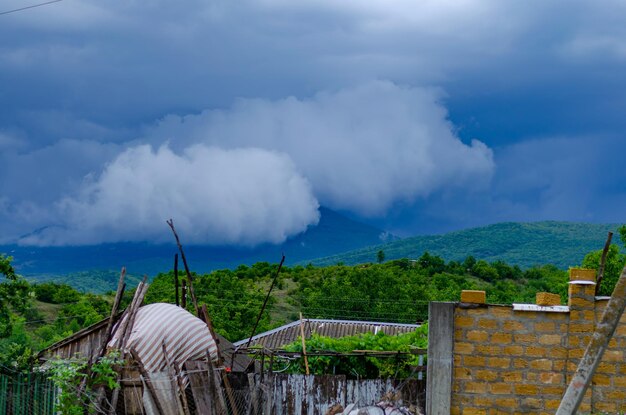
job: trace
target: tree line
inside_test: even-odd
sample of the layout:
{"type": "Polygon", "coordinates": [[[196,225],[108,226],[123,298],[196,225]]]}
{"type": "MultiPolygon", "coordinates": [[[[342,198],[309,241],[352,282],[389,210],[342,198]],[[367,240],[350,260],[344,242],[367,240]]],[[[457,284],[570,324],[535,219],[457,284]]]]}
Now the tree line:
{"type": "MultiPolygon", "coordinates": [[[[425,252],[419,258],[384,261],[384,253],[380,254],[370,263],[353,266],[339,264],[324,267],[308,266],[283,267],[264,313],[258,316],[270,285],[277,272],[278,265],[265,262],[193,276],[194,290],[199,302],[206,303],[216,331],[233,342],[251,336],[254,323],[259,317],[258,333],[297,319],[301,311],[305,318],[324,318],[413,323],[427,321],[428,301],[458,301],[461,290],[471,289],[486,290],[488,302],[496,304],[533,303],[537,292],[545,291],[559,294],[565,304],[567,294],[568,272],[551,265],[543,265],[525,269],[500,261],[488,262],[469,256],[462,261],[446,261],[442,258],[425,252]]],[[[4,275],[0,288],[0,370],[27,370],[34,362],[38,351],[108,316],[114,293],[100,295],[79,292],[69,285],[51,282],[31,284],[19,277],[12,266],[10,257],[0,255],[0,273],[4,275]]],[[[176,277],[181,285],[187,276],[170,271],[156,275],[145,298],[146,303],[164,302],[175,303],[174,281],[176,277]]],[[[608,250],[603,281],[598,294],[609,296],[626,261],[619,245],[613,243],[608,250]]],[[[584,256],[581,266],[597,269],[602,251],[593,251],[584,256]]],[[[122,307],[132,299],[133,292],[129,289],[122,302],[122,307]]],[[[622,241],[626,241],[626,227],[620,227],[622,241]]],[[[192,304],[186,306],[192,312],[192,304]]]]}

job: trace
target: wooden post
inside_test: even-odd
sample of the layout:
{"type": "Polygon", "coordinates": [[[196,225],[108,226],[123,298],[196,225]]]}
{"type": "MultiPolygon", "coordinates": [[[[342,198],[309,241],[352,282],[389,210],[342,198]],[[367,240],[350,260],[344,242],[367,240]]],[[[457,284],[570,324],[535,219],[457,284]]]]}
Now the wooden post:
{"type": "Polygon", "coordinates": [[[199,310],[197,301],[193,287],[193,278],[189,269],[185,255],[177,233],[174,226],[172,218],[165,222],[169,225],[175,237],[177,245],[179,249],[185,270],[188,279],[189,291],[190,296],[195,309],[196,315],[199,315],[199,310]]]}
{"type": "Polygon", "coordinates": [[[247,415],[255,415],[259,413],[258,388],[256,380],[256,373],[247,373],[248,383],[248,387],[250,395],[250,400],[248,404],[248,408],[246,414],[247,415]]]}
{"type": "MultiPolygon", "coordinates": [[[[88,379],[93,376],[92,370],[92,364],[96,361],[104,356],[106,352],[107,345],[110,340],[114,321],[118,311],[125,288],[125,284],[124,282],[126,271],[125,267],[122,267],[115,298],[112,307],[110,316],[99,348],[95,356],[90,356],[86,375],[81,382],[77,395],[81,396],[86,386],[88,379]]],[[[96,396],[96,400],[99,406],[104,399],[105,395],[105,390],[103,386],[99,386],[96,396]]]]}
{"type": "Polygon", "coordinates": [[[175,295],[175,302],[176,306],[179,306],[179,287],[178,266],[178,254],[175,254],[174,259],[174,275],[175,295]]]}
{"type": "Polygon", "coordinates": [[[214,366],[210,355],[207,350],[207,363],[208,369],[209,387],[213,393],[215,408],[218,414],[227,414],[227,407],[221,388],[218,375],[216,374],[214,366]]]}
{"type": "Polygon", "coordinates": [[[125,352],[123,351],[130,337],[138,309],[140,308],[148,288],[148,285],[146,284],[147,276],[144,276],[143,280],[138,286],[136,295],[131,306],[132,308],[128,316],[127,326],[125,328],[124,335],[120,344],[121,353],[123,359],[125,352]]]}
{"type": "Polygon", "coordinates": [[[137,363],[140,374],[144,377],[146,385],[150,393],[157,408],[158,413],[161,415],[167,415],[164,410],[159,400],[151,380],[142,362],[134,348],[130,348],[130,353],[136,363],[137,363]]]}
{"type": "Polygon", "coordinates": [[[184,386],[181,376],[175,361],[173,363],[170,359],[168,354],[166,344],[164,339],[162,342],[162,349],[168,368],[169,375],[172,380],[172,387],[175,395],[177,395],[175,390],[178,390],[183,409],[183,411],[186,415],[190,415],[190,411],[186,397],[184,386]]]}
{"type": "Polygon", "coordinates": [[[626,306],[626,267],[624,267],[616,286],[592,337],[573,377],[564,395],[557,411],[555,415],[572,415],[576,413],[584,397],[586,391],[592,379],[596,369],[620,320],[626,306]]]}
{"type": "Polygon", "coordinates": [[[186,302],[187,297],[187,293],[186,280],[184,279],[182,280],[181,295],[181,307],[184,309],[186,309],[187,301],[186,302]]]}
{"type": "Polygon", "coordinates": [[[599,265],[596,281],[597,285],[596,284],[595,296],[599,295],[600,290],[601,282],[603,278],[606,259],[607,254],[610,247],[612,237],[613,233],[609,231],[606,242],[604,248],[602,252],[601,259],[599,265]]]}
{"type": "MultiPolygon", "coordinates": [[[[211,320],[209,316],[206,304],[203,304],[200,310],[200,314],[199,314],[207,326],[211,335],[216,343],[217,347],[217,354],[218,356],[217,363],[219,367],[222,363],[222,360],[217,337],[214,331],[211,320]]],[[[231,408],[233,414],[238,415],[238,413],[230,382],[225,371],[220,371],[222,379],[231,408]]]]}
{"type": "Polygon", "coordinates": [[[119,306],[125,289],[125,285],[124,281],[126,273],[125,266],[121,270],[121,271],[116,294],[107,326],[105,330],[105,334],[99,350],[98,357],[103,357],[105,353],[107,345],[110,339],[113,326],[114,319],[118,312],[119,306]]]}
{"type": "Polygon", "coordinates": [[[304,331],[303,320],[303,316],[301,312],[300,313],[300,327],[301,339],[303,355],[304,358],[306,375],[310,375],[309,369],[308,360],[306,352],[306,344],[304,331]]]}
{"type": "MultiPolygon", "coordinates": [[[[120,357],[123,361],[125,357],[125,353],[124,349],[132,331],[136,314],[142,302],[147,290],[148,285],[145,282],[148,277],[144,277],[143,281],[138,286],[130,306],[125,310],[125,318],[120,325],[119,329],[120,334],[117,340],[116,345],[119,350],[121,355],[120,357]]],[[[112,391],[111,406],[109,413],[111,415],[115,414],[120,389],[117,388],[112,391]]],[[[118,383],[122,372],[120,372],[117,377],[118,383]]]]}

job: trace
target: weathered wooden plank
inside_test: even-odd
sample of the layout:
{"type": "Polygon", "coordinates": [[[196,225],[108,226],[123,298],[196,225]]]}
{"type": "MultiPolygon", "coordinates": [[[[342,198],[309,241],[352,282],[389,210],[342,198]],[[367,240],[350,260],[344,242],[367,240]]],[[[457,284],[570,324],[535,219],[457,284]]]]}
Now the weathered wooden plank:
{"type": "Polygon", "coordinates": [[[184,365],[190,385],[196,408],[197,413],[204,414],[211,414],[216,413],[213,394],[214,390],[209,374],[208,367],[204,362],[196,361],[187,361],[184,365]]]}

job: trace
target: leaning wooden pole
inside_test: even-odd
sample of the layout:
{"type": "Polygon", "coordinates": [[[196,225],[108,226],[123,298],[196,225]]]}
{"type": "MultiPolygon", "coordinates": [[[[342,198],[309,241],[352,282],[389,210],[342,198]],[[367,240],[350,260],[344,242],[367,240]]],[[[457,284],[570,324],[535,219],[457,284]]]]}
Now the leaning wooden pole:
{"type": "Polygon", "coordinates": [[[596,369],[602,357],[626,307],[626,266],[622,272],[610,299],[583,356],[573,377],[564,395],[557,411],[555,415],[572,415],[576,413],[584,397],[586,391],[592,379],[596,369]]]}
{"type": "Polygon", "coordinates": [[[611,242],[613,234],[611,231],[609,231],[605,245],[602,252],[598,270],[596,280],[597,284],[596,286],[595,295],[599,295],[601,284],[604,274],[606,259],[611,242]]]}
{"type": "MultiPolygon", "coordinates": [[[[221,366],[223,362],[221,354],[219,347],[219,341],[213,327],[212,322],[210,318],[206,304],[203,304],[200,311],[202,319],[206,324],[210,334],[216,343],[217,349],[217,365],[221,366]]],[[[232,411],[234,415],[238,415],[236,403],[234,396],[232,392],[232,388],[226,372],[220,369],[220,372],[224,386],[232,411]]],[[[211,364],[209,361],[209,368],[211,364]]]]}
{"type": "Polygon", "coordinates": [[[131,348],[129,351],[131,355],[138,367],[139,372],[143,377],[146,385],[154,403],[156,407],[158,415],[167,415],[163,408],[155,389],[151,379],[140,358],[138,354],[134,348],[131,348]]]}
{"type": "Polygon", "coordinates": [[[285,255],[283,254],[275,275],[273,279],[267,294],[265,298],[256,320],[249,338],[246,344],[246,349],[250,346],[252,339],[254,336],[259,323],[267,304],[274,286],[277,280],[280,273],[285,260],[285,255]]]}
{"type": "MultiPolygon", "coordinates": [[[[125,282],[126,268],[122,267],[115,298],[112,307],[110,316],[98,350],[95,356],[90,356],[89,364],[88,366],[86,375],[81,382],[78,392],[79,395],[82,395],[88,380],[93,377],[92,364],[96,362],[106,354],[107,346],[112,334],[113,327],[126,286],[125,282]]],[[[103,400],[105,392],[104,387],[100,386],[97,393],[97,399],[98,405],[103,400]]]]}
{"type": "MultiPolygon", "coordinates": [[[[142,303],[148,287],[146,283],[147,276],[143,280],[137,287],[132,301],[125,313],[120,324],[119,332],[119,336],[117,340],[116,345],[120,352],[120,358],[124,361],[126,353],[126,344],[132,331],[137,312],[142,303]]],[[[119,397],[120,388],[116,388],[112,391],[111,402],[111,406],[109,411],[109,415],[115,414],[119,397]]],[[[119,382],[122,371],[118,372],[117,381],[119,382]]]]}

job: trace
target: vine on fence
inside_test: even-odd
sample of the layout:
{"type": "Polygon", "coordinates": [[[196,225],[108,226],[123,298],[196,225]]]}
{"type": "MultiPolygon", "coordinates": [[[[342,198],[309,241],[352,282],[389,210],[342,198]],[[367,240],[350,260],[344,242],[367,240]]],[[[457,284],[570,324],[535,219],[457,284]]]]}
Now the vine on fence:
{"type": "MultiPolygon", "coordinates": [[[[308,361],[311,373],[316,374],[343,374],[350,377],[363,378],[393,377],[398,378],[405,378],[411,375],[415,366],[419,366],[419,355],[387,356],[341,356],[340,353],[349,353],[355,350],[408,352],[416,348],[426,349],[427,345],[428,325],[424,324],[412,332],[395,335],[387,335],[382,332],[377,334],[367,333],[339,338],[326,337],[313,334],[311,338],[306,341],[307,352],[324,351],[330,351],[339,353],[335,356],[310,357],[308,361]]],[[[304,373],[302,358],[291,362],[286,373],[304,373]]],[[[302,342],[299,340],[289,345],[285,346],[285,350],[293,352],[302,352],[302,342]]]]}

